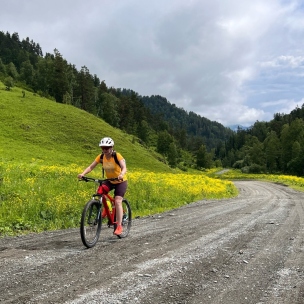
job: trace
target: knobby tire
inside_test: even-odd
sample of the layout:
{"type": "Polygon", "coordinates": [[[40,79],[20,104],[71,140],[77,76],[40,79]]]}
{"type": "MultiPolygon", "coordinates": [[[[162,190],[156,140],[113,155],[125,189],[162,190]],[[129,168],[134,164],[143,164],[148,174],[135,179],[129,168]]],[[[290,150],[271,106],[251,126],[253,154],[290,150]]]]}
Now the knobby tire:
{"type": "Polygon", "coordinates": [[[90,200],[85,206],[82,213],[80,229],[81,239],[84,245],[88,248],[95,246],[99,238],[101,229],[101,205],[99,201],[97,200],[90,200]]]}

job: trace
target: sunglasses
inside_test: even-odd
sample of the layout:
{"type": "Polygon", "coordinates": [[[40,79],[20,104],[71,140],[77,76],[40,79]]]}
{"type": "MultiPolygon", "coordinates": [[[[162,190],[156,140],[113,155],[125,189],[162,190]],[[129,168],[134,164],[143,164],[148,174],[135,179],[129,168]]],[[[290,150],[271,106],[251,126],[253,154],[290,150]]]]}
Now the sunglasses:
{"type": "Polygon", "coordinates": [[[101,147],[102,150],[107,150],[111,148],[112,147],[101,147]]]}

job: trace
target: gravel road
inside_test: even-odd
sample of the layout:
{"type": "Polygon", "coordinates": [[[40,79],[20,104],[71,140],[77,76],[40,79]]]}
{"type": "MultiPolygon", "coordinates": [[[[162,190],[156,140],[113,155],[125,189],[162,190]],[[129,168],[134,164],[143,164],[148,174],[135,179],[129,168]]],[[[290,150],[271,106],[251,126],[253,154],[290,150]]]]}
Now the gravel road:
{"type": "Polygon", "coordinates": [[[267,304],[283,304],[304,303],[304,194],[278,184],[253,181],[235,181],[240,193],[235,199],[200,201],[166,213],[134,220],[130,235],[124,239],[119,239],[112,234],[112,229],[103,228],[100,240],[93,249],[85,249],[81,242],[79,230],[74,229],[10,238],[0,238],[0,303],[64,303],[68,304],[85,303],[134,304],[163,303],[190,304],[213,303],[237,304],[242,303],[267,304]]]}

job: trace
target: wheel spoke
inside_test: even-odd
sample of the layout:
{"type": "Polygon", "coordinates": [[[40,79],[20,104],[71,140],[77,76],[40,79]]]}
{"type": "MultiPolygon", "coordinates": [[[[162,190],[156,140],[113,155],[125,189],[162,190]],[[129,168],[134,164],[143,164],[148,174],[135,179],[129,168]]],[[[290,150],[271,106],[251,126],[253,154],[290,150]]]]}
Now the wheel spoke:
{"type": "Polygon", "coordinates": [[[82,216],[81,223],[81,237],[83,242],[85,246],[89,247],[89,248],[94,246],[97,242],[99,237],[101,226],[100,209],[100,205],[99,201],[91,201],[89,202],[88,202],[84,209],[82,216]]]}
{"type": "Polygon", "coordinates": [[[122,203],[123,211],[123,216],[122,220],[123,232],[120,236],[121,237],[125,237],[128,235],[131,228],[131,223],[132,217],[131,210],[129,202],[125,199],[124,199],[122,203]]]}

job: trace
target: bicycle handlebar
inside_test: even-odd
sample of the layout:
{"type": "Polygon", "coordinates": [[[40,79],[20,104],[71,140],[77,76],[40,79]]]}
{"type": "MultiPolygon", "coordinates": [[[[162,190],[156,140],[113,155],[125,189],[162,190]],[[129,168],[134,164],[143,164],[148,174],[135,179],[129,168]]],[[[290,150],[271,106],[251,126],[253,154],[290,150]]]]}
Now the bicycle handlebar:
{"type": "Polygon", "coordinates": [[[81,181],[89,182],[90,181],[95,182],[101,184],[106,181],[116,181],[120,180],[118,178],[102,179],[97,179],[89,177],[84,176],[80,179],[78,180],[81,181]]]}

